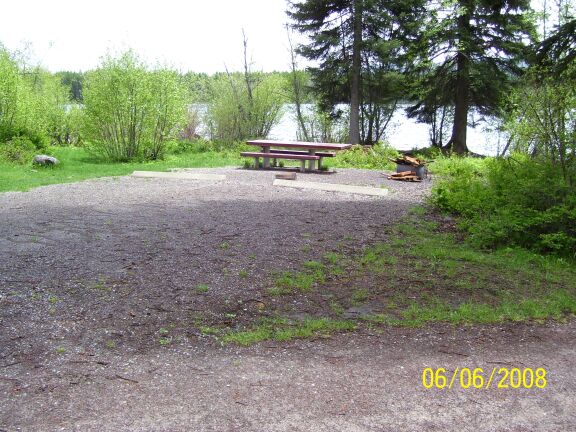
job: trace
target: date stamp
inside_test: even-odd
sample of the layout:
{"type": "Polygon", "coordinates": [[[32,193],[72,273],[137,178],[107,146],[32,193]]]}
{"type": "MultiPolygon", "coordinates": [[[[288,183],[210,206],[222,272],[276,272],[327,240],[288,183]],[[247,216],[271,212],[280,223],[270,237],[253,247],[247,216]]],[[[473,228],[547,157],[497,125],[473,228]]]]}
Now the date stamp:
{"type": "Polygon", "coordinates": [[[465,389],[489,389],[493,387],[500,389],[517,389],[522,388],[529,389],[533,388],[544,389],[547,385],[547,371],[543,368],[515,368],[495,367],[490,370],[486,370],[479,368],[457,367],[453,372],[449,372],[444,368],[425,368],[422,372],[422,386],[427,389],[436,388],[441,389],[459,387],[465,389]]]}

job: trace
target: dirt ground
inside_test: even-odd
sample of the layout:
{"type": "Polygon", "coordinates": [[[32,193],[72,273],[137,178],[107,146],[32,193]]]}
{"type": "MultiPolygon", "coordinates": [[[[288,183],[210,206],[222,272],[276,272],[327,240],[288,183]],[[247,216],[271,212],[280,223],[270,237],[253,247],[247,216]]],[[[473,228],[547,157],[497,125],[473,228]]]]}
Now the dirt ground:
{"type": "Polygon", "coordinates": [[[388,329],[380,333],[366,331],[287,343],[266,342],[247,348],[220,345],[200,331],[200,324],[248,312],[253,300],[262,300],[272,272],[290,269],[337,247],[360,247],[386,238],[386,227],[402,218],[410,207],[422,201],[430,184],[392,183],[374,171],[346,170],[324,175],[298,174],[299,179],[387,187],[392,193],[386,198],[272,187],[273,173],[228,169],[195,170],[228,175],[225,181],[146,179],[125,177],[43,187],[27,193],[0,193],[0,430],[159,431],[335,431],[442,430],[567,431],[576,429],[576,379],[573,371],[576,329],[574,322],[563,324],[463,327],[433,326],[418,330],[388,329]],[[549,372],[546,389],[423,389],[421,378],[424,367],[544,368],[549,372]]]}

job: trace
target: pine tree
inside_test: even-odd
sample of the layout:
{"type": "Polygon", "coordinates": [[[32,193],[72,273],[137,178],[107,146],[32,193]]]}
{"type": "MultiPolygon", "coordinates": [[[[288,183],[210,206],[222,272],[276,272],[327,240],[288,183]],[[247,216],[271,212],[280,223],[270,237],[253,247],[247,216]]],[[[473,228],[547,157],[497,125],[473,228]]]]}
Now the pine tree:
{"type": "Polygon", "coordinates": [[[401,0],[304,0],[292,3],[288,13],[294,23],[293,27],[308,36],[310,42],[299,47],[298,52],[305,57],[319,62],[319,67],[310,69],[315,91],[320,100],[320,106],[324,111],[339,114],[335,108],[341,102],[350,103],[350,131],[349,142],[371,144],[379,138],[382,126],[386,124],[385,115],[391,116],[390,111],[381,109],[387,105],[395,106],[395,101],[402,96],[402,58],[406,44],[401,42],[407,40],[419,13],[423,13],[422,0],[408,2],[401,0]]]}
{"type": "Polygon", "coordinates": [[[530,9],[530,0],[453,0],[441,4],[429,3],[430,17],[423,27],[420,39],[421,43],[417,48],[417,67],[429,75],[423,81],[430,85],[418,94],[420,100],[412,109],[412,115],[431,113],[433,103],[450,104],[454,106],[454,117],[451,137],[445,148],[461,154],[468,152],[466,138],[468,113],[471,108],[475,108],[482,114],[495,114],[511,84],[513,77],[519,75],[527,64],[528,46],[534,35],[534,27],[527,13],[530,9]]]}

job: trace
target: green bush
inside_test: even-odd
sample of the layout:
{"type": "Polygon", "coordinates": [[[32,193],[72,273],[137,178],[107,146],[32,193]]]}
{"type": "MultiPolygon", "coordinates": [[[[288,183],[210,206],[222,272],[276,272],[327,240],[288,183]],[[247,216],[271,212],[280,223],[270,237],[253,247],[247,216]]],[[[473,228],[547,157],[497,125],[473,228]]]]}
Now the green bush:
{"type": "Polygon", "coordinates": [[[334,160],[328,160],[327,163],[341,167],[388,170],[392,169],[396,166],[388,160],[390,158],[394,159],[399,155],[398,151],[387,144],[379,143],[372,146],[355,145],[345,151],[338,153],[334,160]]]}
{"type": "Polygon", "coordinates": [[[285,96],[283,92],[284,84],[283,80],[279,77],[250,72],[248,78],[238,74],[231,74],[227,76],[221,76],[213,82],[208,109],[205,120],[212,140],[227,142],[232,142],[258,138],[266,138],[273,127],[277,124],[281,117],[285,96]]]}
{"type": "Polygon", "coordinates": [[[444,177],[434,186],[432,200],[440,208],[462,216],[461,225],[469,232],[471,241],[483,247],[518,246],[542,252],[552,252],[560,255],[576,257],[576,189],[566,184],[563,175],[554,164],[540,160],[536,160],[520,154],[516,154],[506,159],[486,159],[479,163],[468,159],[458,159],[449,164],[445,164],[444,177]]]}
{"type": "MultiPolygon", "coordinates": [[[[65,91],[59,80],[39,68],[31,69],[24,74],[19,65],[5,49],[0,44],[0,143],[6,143],[16,137],[26,137],[33,142],[36,148],[41,148],[47,144],[49,140],[48,132],[56,117],[63,115],[68,99],[65,91]]],[[[18,152],[15,148],[14,155],[18,152]]]]}
{"type": "Polygon", "coordinates": [[[23,136],[18,137],[14,137],[9,141],[4,144],[0,144],[0,158],[8,162],[20,164],[25,164],[30,163],[37,150],[36,144],[27,137],[23,136]]]}
{"type": "Polygon", "coordinates": [[[99,69],[88,74],[84,90],[85,114],[85,132],[93,150],[109,159],[117,161],[126,161],[138,158],[157,159],[163,156],[166,142],[176,137],[184,121],[187,110],[186,89],[176,71],[165,69],[152,70],[140,60],[134,52],[128,51],[118,58],[106,57],[99,69]]]}

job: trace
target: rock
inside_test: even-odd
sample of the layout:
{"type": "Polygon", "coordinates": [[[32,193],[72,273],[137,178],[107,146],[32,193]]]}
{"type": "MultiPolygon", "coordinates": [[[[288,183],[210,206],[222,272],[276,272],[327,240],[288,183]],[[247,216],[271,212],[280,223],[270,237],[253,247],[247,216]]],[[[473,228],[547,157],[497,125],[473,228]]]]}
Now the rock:
{"type": "Polygon", "coordinates": [[[279,173],[275,175],[276,180],[277,179],[292,180],[296,180],[296,173],[279,173]]]}
{"type": "Polygon", "coordinates": [[[35,155],[33,161],[34,164],[43,165],[54,165],[59,164],[59,160],[53,157],[46,155],[35,155]]]}

